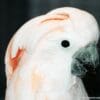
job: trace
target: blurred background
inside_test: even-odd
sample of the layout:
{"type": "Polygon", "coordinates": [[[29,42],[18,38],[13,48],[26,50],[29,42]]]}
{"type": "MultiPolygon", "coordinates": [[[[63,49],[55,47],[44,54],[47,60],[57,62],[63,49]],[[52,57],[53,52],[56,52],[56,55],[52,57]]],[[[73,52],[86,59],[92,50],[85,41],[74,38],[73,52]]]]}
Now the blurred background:
{"type": "MultiPolygon", "coordinates": [[[[5,69],[4,60],[5,51],[9,42],[9,41],[14,33],[18,30],[17,29],[27,21],[32,18],[39,15],[44,14],[49,11],[55,8],[67,6],[70,6],[80,8],[88,11],[93,14],[96,18],[100,26],[100,0],[0,0],[0,100],[4,100],[6,85],[5,69]]],[[[94,75],[86,75],[86,77],[82,79],[84,83],[84,84],[89,96],[93,97],[95,96],[99,97],[100,95],[100,69],[99,66],[96,70],[96,74],[94,75]]],[[[90,99],[93,100],[97,100],[95,99],[90,99]]],[[[98,46],[99,47],[100,47],[99,43],[98,46]]],[[[99,98],[98,100],[100,100],[99,98]]],[[[100,50],[99,51],[100,53],[100,50]]]]}

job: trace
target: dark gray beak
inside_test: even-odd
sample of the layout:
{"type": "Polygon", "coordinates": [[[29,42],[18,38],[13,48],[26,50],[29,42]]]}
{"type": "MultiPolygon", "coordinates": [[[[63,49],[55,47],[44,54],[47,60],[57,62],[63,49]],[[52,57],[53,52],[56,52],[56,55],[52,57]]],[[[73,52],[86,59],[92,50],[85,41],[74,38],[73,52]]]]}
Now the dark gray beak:
{"type": "Polygon", "coordinates": [[[87,47],[82,48],[76,52],[73,56],[73,62],[72,60],[71,70],[72,74],[78,76],[79,77],[83,77],[86,73],[90,72],[88,73],[95,73],[95,69],[99,64],[99,56],[97,48],[96,43],[91,43],[86,46],[87,47]]]}

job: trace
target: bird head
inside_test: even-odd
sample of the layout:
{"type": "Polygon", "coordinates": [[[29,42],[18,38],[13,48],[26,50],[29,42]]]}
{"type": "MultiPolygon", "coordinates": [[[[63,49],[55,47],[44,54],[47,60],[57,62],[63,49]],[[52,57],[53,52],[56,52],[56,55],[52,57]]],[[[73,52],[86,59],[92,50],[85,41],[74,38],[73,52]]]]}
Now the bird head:
{"type": "MultiPolygon", "coordinates": [[[[97,48],[96,44],[97,45],[99,37],[99,31],[97,23],[94,17],[90,14],[85,11],[74,8],[69,7],[65,7],[63,8],[59,8],[52,11],[44,15],[35,18],[31,20],[25,24],[19,29],[11,40],[8,46],[5,59],[6,67],[6,71],[8,84],[10,84],[11,80],[15,80],[15,78],[13,78],[21,75],[26,80],[28,76],[30,77],[34,76],[34,73],[38,73],[42,75],[43,75],[43,79],[54,80],[58,80],[56,85],[59,84],[65,80],[69,80],[71,79],[70,75],[80,76],[78,77],[85,75],[87,71],[92,70],[90,69],[95,69],[97,65],[99,60],[97,48]]],[[[38,77],[41,79],[40,75],[38,77]]]]}

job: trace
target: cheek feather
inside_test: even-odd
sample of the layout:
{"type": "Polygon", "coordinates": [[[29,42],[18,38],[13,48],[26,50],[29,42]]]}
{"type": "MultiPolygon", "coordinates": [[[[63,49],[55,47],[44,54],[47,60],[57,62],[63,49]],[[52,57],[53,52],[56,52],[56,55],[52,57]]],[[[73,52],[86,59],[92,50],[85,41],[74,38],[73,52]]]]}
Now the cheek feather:
{"type": "Polygon", "coordinates": [[[49,100],[49,97],[47,96],[45,96],[45,100],[49,100]]]}
{"type": "Polygon", "coordinates": [[[43,80],[43,76],[39,73],[34,72],[32,76],[32,89],[34,92],[38,91],[41,87],[43,80]]]}
{"type": "Polygon", "coordinates": [[[14,84],[14,89],[16,93],[17,91],[18,87],[21,86],[22,79],[20,77],[16,77],[16,81],[15,79],[13,86],[14,84]]]}

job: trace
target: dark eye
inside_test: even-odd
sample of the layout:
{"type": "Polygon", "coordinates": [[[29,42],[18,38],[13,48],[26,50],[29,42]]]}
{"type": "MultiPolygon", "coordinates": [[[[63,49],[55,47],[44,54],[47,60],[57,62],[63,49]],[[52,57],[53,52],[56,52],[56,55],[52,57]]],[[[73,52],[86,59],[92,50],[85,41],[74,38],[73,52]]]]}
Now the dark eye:
{"type": "Polygon", "coordinates": [[[65,48],[69,47],[70,46],[70,42],[68,40],[64,40],[61,42],[61,46],[65,48]]]}

